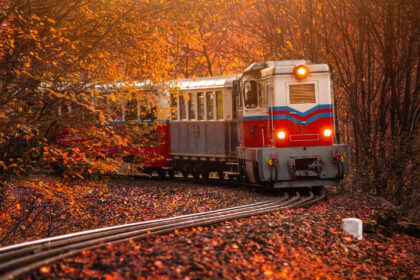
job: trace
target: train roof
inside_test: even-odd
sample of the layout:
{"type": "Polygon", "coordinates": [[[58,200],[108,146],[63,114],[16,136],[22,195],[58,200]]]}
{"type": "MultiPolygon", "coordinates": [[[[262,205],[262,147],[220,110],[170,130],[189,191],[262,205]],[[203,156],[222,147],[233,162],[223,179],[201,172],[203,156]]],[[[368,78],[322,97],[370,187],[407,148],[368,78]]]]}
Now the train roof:
{"type": "Polygon", "coordinates": [[[277,75],[288,74],[292,74],[294,69],[298,65],[306,65],[311,73],[329,72],[329,66],[326,64],[315,64],[308,60],[283,60],[281,61],[255,62],[246,68],[241,75],[241,76],[247,73],[252,72],[261,71],[261,76],[277,75]]]}
{"type": "Polygon", "coordinates": [[[232,81],[236,79],[236,75],[231,75],[229,76],[206,77],[193,78],[189,79],[181,79],[176,82],[176,85],[182,90],[207,89],[205,88],[219,88],[232,87],[232,81]]]}

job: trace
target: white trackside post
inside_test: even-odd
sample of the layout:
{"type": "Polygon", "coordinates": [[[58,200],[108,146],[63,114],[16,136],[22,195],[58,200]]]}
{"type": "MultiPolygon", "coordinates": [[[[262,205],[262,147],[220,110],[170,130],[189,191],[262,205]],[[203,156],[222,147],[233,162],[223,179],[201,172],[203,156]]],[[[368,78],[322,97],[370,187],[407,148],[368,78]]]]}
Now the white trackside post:
{"type": "Polygon", "coordinates": [[[360,240],[362,239],[363,229],[363,224],[361,220],[356,218],[347,218],[342,220],[342,227],[345,232],[353,236],[358,240],[360,240]]]}

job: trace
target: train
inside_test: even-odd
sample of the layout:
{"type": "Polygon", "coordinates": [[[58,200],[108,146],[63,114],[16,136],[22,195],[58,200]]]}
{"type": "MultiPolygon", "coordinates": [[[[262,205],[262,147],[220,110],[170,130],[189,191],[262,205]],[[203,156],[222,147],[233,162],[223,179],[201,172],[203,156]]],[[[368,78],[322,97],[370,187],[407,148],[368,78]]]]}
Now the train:
{"type": "Polygon", "coordinates": [[[155,131],[160,135],[159,145],[134,151],[132,156],[140,155],[147,149],[151,149],[159,156],[159,160],[146,163],[144,170],[149,173],[156,172],[162,177],[176,173],[192,177],[197,180],[209,178],[209,174],[216,174],[221,179],[234,178],[252,183],[279,188],[321,187],[327,185],[337,185],[348,173],[349,167],[347,145],[339,143],[336,115],[330,68],[327,64],[316,64],[306,60],[283,60],[277,61],[255,62],[237,75],[183,79],[174,82],[175,93],[163,94],[162,106],[171,109],[172,113],[162,118],[153,118],[160,121],[159,129],[155,131]]]}

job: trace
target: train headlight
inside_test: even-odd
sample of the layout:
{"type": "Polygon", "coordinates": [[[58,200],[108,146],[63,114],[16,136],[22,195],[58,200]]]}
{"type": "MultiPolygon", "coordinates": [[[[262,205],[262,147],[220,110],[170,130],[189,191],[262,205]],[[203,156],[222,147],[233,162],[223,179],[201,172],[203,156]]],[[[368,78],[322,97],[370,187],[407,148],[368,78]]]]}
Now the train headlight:
{"type": "Polygon", "coordinates": [[[293,73],[296,79],[301,80],[306,78],[309,74],[309,69],[304,65],[298,65],[294,68],[293,73]]]}
{"type": "Polygon", "coordinates": [[[332,135],[332,130],[330,129],[325,129],[323,132],[324,136],[329,137],[332,135]]]}
{"type": "Polygon", "coordinates": [[[281,140],[285,139],[286,137],[286,133],[284,131],[280,131],[277,133],[277,137],[281,140]]]}

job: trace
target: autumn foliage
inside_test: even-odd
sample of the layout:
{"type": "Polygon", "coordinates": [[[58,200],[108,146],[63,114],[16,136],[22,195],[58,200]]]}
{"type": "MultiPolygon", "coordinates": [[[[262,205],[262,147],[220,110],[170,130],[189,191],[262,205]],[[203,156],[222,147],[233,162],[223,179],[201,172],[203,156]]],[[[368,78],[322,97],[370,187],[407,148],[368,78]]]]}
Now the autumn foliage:
{"type": "MultiPolygon", "coordinates": [[[[242,0],[238,1],[200,0],[151,1],[125,0],[44,1],[0,0],[0,179],[4,180],[36,171],[53,170],[65,179],[83,179],[92,175],[114,172],[122,163],[126,151],[136,145],[146,145],[141,141],[134,142],[156,127],[138,127],[122,133],[121,128],[111,122],[116,119],[118,102],[134,98],[133,82],[140,82],[147,87],[167,85],[169,80],[182,77],[211,76],[236,73],[254,61],[304,58],[320,63],[327,63],[332,67],[339,128],[338,140],[349,144],[351,151],[352,174],[348,184],[354,190],[358,189],[379,194],[411,211],[411,216],[418,216],[415,211],[419,198],[419,131],[420,109],[419,98],[420,68],[418,1],[403,0],[391,1],[330,0],[264,1],[242,0]],[[120,156],[109,157],[109,147],[119,147],[120,156]]],[[[144,104],[154,100],[149,93],[137,98],[144,104]]],[[[7,184],[0,184],[0,204],[7,189],[7,184]]],[[[66,188],[72,185],[66,180],[66,188]]],[[[41,186],[36,191],[45,191],[41,186]]]]}

